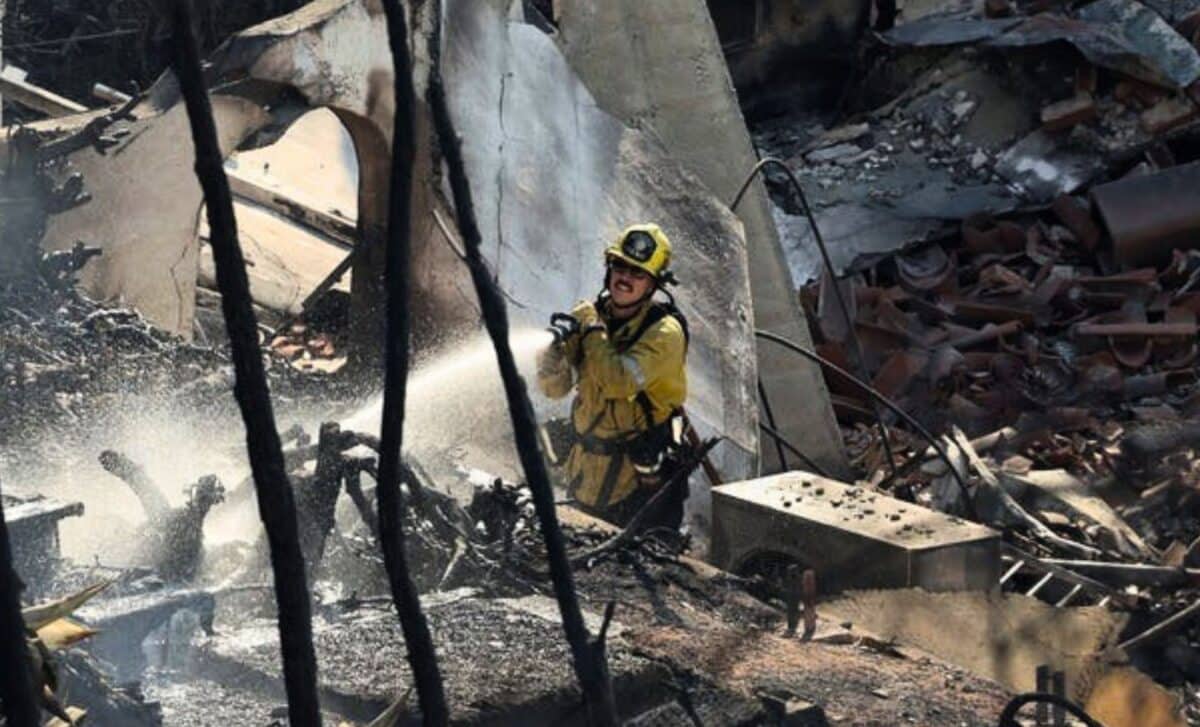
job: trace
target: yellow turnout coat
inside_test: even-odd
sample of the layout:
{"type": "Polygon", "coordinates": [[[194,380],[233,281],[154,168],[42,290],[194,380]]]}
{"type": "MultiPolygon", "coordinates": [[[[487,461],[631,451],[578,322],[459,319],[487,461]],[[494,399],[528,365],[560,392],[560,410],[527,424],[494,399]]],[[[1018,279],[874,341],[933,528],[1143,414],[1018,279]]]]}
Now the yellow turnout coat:
{"type": "Polygon", "coordinates": [[[576,389],[571,418],[577,438],[563,466],[569,493],[585,506],[602,511],[630,496],[639,485],[636,470],[622,446],[670,418],[684,403],[687,391],[685,364],[687,343],[684,325],[673,315],[651,314],[651,308],[662,304],[648,301],[634,316],[621,322],[610,319],[606,301],[598,312],[594,303],[587,302],[578,305],[571,313],[581,323],[581,333],[561,343],[555,343],[540,353],[538,360],[539,389],[550,398],[561,398],[576,389]]]}

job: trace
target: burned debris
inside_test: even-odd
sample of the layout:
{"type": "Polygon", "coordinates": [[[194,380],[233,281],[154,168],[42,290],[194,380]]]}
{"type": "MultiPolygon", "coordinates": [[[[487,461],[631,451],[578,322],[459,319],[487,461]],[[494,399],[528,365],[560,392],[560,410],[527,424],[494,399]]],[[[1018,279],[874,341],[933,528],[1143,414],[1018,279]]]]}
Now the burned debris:
{"type": "MultiPolygon", "coordinates": [[[[142,18],[119,2],[101,22],[83,1],[56,11],[56,26],[143,22],[138,74],[106,55],[104,108],[85,109],[79,78],[13,48],[32,75],[0,73],[0,96],[23,106],[4,144],[0,326],[3,626],[22,637],[4,655],[3,724],[527,724],[1013,724],[1018,713],[1088,724],[1173,726],[1200,719],[1200,360],[1200,51],[1200,15],[1188,2],[861,2],[853,8],[663,0],[661,45],[646,49],[629,29],[647,21],[640,3],[388,3],[318,0],[308,4],[256,3],[195,25],[180,2],[174,18],[142,18]],[[549,306],[594,294],[595,241],[632,217],[663,220],[677,246],[678,312],[690,320],[685,454],[668,477],[636,480],[657,489],[623,529],[581,513],[544,456],[541,423],[564,413],[525,388],[549,306]],[[767,67],[811,44],[847,71],[837,84],[767,67]],[[684,529],[645,527],[661,502],[688,494],[684,529]],[[344,147],[309,148],[320,107],[344,147]],[[177,140],[194,131],[199,185],[187,173],[177,140]],[[111,178],[127,178],[162,209],[122,194],[111,178]],[[633,50],[641,67],[613,71],[633,50]],[[142,47],[174,30],[176,43],[142,47]]],[[[10,2],[5,30],[33,33],[34,4],[10,2]]]]}

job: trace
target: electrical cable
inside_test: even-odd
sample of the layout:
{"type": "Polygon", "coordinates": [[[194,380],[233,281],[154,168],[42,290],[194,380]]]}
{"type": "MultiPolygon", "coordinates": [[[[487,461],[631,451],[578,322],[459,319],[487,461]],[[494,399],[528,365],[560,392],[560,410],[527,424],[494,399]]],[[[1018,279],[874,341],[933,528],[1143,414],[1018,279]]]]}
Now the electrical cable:
{"type": "MultiPolygon", "coordinates": [[[[762,403],[763,411],[771,428],[769,432],[775,430],[777,426],[770,403],[761,378],[760,376],[757,382],[757,388],[760,399],[762,403]]],[[[781,471],[787,471],[789,467],[781,441],[782,437],[774,434],[777,453],[780,463],[781,471]]],[[[809,459],[801,454],[802,459],[807,460],[809,459]]]]}
{"type": "MultiPolygon", "coordinates": [[[[781,160],[775,157],[764,157],[757,162],[730,205],[731,211],[736,211],[756,175],[769,165],[776,165],[785,172],[792,187],[801,201],[804,213],[808,220],[826,272],[833,286],[833,292],[847,330],[860,378],[865,381],[870,379],[861,345],[847,305],[838,282],[836,272],[804,191],[791,169],[781,160]]],[[[896,459],[892,450],[888,430],[878,405],[872,407],[880,432],[887,460],[892,477],[896,476],[896,459]]]]}
{"type": "Polygon", "coordinates": [[[826,366],[835,373],[846,378],[872,397],[878,403],[887,408],[911,426],[917,434],[926,440],[948,467],[963,494],[969,517],[974,520],[978,520],[973,499],[966,483],[958,469],[954,465],[946,451],[932,434],[913,417],[876,389],[831,361],[810,350],[805,349],[794,342],[771,332],[755,330],[756,336],[773,342],[797,353],[820,365],[826,366]]]}
{"type": "Polygon", "coordinates": [[[829,474],[814,461],[808,457],[800,450],[791,443],[781,434],[772,427],[759,421],[759,426],[762,430],[774,439],[777,447],[785,448],[797,457],[814,472],[824,477],[829,477],[829,474]]]}
{"type": "Polygon", "coordinates": [[[142,32],[137,29],[119,29],[100,33],[89,34],[56,39],[51,39],[15,44],[4,44],[0,49],[5,52],[13,50],[44,47],[57,45],[64,46],[79,41],[100,39],[130,35],[142,32]]]}

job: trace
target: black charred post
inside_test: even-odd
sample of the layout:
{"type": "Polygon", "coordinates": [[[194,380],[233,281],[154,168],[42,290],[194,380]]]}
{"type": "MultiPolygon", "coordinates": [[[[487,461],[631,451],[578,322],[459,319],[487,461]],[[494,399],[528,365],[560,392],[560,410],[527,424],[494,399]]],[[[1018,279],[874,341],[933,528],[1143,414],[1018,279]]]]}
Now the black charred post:
{"type": "Polygon", "coordinates": [[[554,496],[546,466],[538,444],[536,421],[525,384],[518,371],[509,343],[509,328],[504,300],[481,255],[481,236],[474,210],[460,142],[451,118],[440,72],[441,15],[439,6],[430,45],[431,64],[428,98],[439,143],[447,167],[454,205],[466,253],[465,257],[479,300],[485,325],[492,340],[504,385],[520,461],[531,490],[547,551],[551,577],[573,659],[573,665],[587,705],[589,723],[595,727],[606,727],[619,724],[603,643],[593,642],[582,616],[564,538],[557,519],[554,496]]]}
{"type": "Polygon", "coordinates": [[[318,439],[315,471],[307,486],[299,490],[296,496],[299,508],[298,515],[302,551],[310,568],[315,568],[323,557],[326,541],[335,526],[336,505],[340,493],[343,463],[341,453],[342,433],[338,424],[333,422],[326,422],[321,425],[318,439]]]}
{"type": "Polygon", "coordinates": [[[19,598],[22,585],[13,567],[11,548],[2,503],[0,501],[0,672],[6,676],[0,679],[0,698],[6,723],[12,727],[35,727],[40,724],[41,713],[36,699],[30,661],[27,649],[26,634],[19,598]]]}
{"type": "Polygon", "coordinates": [[[450,719],[435,648],[408,566],[403,533],[403,504],[399,484],[407,381],[409,365],[410,319],[411,197],[415,142],[415,100],[405,7],[400,0],[385,0],[384,6],[393,61],[395,103],[385,276],[387,289],[385,353],[385,383],[379,451],[379,475],[377,489],[379,535],[393,600],[401,623],[425,725],[447,725],[450,719]]]}
{"type": "Polygon", "coordinates": [[[200,63],[199,52],[193,26],[191,0],[177,0],[170,5],[172,25],[172,63],[186,106],[196,150],[195,173],[204,192],[213,255],[236,376],[234,390],[246,428],[248,453],[256,489],[259,510],[268,539],[278,608],[283,671],[288,703],[289,724],[307,727],[321,724],[307,580],[298,537],[295,505],[287,474],[265,374],[244,260],[239,246],[231,196],[200,63]]]}

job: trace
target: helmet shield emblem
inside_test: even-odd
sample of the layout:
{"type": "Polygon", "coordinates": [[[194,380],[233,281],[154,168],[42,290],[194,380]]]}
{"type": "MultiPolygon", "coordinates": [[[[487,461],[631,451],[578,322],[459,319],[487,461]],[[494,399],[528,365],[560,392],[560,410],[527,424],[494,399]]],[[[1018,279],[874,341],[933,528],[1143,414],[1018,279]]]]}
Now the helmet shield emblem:
{"type": "Polygon", "coordinates": [[[622,252],[632,259],[645,264],[653,255],[657,246],[655,241],[648,233],[641,231],[634,231],[627,235],[622,243],[622,252]]]}

